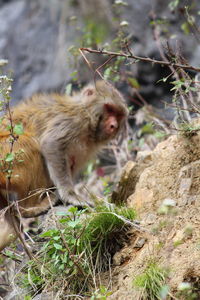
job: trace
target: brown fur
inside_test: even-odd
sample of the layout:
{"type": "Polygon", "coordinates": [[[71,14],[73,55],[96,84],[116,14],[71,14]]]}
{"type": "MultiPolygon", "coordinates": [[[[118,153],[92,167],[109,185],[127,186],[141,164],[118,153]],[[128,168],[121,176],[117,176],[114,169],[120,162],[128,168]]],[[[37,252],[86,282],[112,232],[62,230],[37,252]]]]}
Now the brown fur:
{"type": "MultiPolygon", "coordinates": [[[[128,112],[124,99],[117,90],[102,81],[98,81],[95,87],[91,85],[85,88],[79,93],[72,97],[62,96],[56,94],[48,95],[36,95],[15,107],[12,113],[12,119],[14,124],[23,123],[24,134],[20,136],[14,144],[14,152],[23,149],[22,158],[24,162],[20,162],[17,158],[14,163],[10,186],[7,186],[7,180],[2,166],[0,169],[0,198],[6,199],[6,190],[17,196],[18,204],[22,216],[31,217],[36,215],[48,209],[49,205],[49,198],[43,192],[43,190],[56,186],[60,197],[65,203],[70,203],[74,205],[84,205],[89,203],[74,193],[73,186],[73,177],[83,166],[103,145],[116,136],[126,119],[128,112]]],[[[0,130],[0,146],[2,149],[2,157],[9,152],[9,133],[5,129],[8,123],[6,116],[0,130]]],[[[54,204],[56,200],[56,196],[51,193],[51,198],[54,204]]]]}
{"type": "MultiPolygon", "coordinates": [[[[23,217],[31,217],[35,216],[48,209],[50,205],[48,197],[44,197],[45,193],[43,192],[47,189],[52,187],[53,185],[52,181],[51,181],[39,148],[39,144],[34,140],[34,138],[26,134],[22,134],[14,143],[13,153],[17,153],[19,150],[23,149],[23,153],[20,154],[18,158],[14,161],[10,183],[9,190],[9,194],[16,194],[19,201],[19,206],[20,212],[23,217]]],[[[0,189],[1,203],[6,203],[8,183],[8,180],[5,175],[6,164],[3,164],[0,168],[0,189]]],[[[2,148],[4,153],[9,153],[10,141],[10,134],[4,135],[0,134],[0,144],[2,148]]],[[[50,191],[51,198],[53,202],[55,198],[50,191]]]]}

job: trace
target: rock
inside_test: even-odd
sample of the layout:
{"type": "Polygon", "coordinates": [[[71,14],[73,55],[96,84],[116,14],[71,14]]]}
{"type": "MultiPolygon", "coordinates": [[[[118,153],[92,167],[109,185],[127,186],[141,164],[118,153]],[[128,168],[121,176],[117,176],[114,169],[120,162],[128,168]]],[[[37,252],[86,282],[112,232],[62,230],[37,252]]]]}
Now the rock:
{"type": "MultiPolygon", "coordinates": [[[[198,183],[198,179],[200,174],[199,160],[200,156],[200,148],[198,147],[200,140],[200,136],[198,133],[198,136],[189,138],[178,136],[173,136],[162,142],[152,151],[151,156],[152,158],[151,165],[143,169],[139,177],[137,173],[137,182],[134,178],[133,184],[135,187],[133,194],[128,197],[127,202],[129,206],[136,207],[138,211],[145,213],[145,211],[151,207],[152,209],[157,209],[166,201],[173,200],[173,207],[177,204],[180,206],[186,205],[190,201],[197,202],[200,197],[200,187],[198,183]]],[[[129,185],[131,185],[130,181],[129,185]]]]}
{"type": "Polygon", "coordinates": [[[116,253],[115,254],[113,257],[113,265],[115,266],[119,266],[129,259],[132,251],[130,248],[126,247],[124,248],[120,251],[116,253]]]}
{"type": "Polygon", "coordinates": [[[138,238],[135,243],[134,246],[134,248],[139,248],[139,249],[143,247],[146,241],[146,239],[144,238],[138,238]]]}
{"type": "Polygon", "coordinates": [[[151,157],[149,153],[145,153],[142,160],[141,155],[139,157],[139,161],[134,162],[132,161],[128,161],[124,167],[122,171],[122,174],[116,190],[113,192],[112,197],[112,202],[116,203],[117,204],[125,202],[130,195],[134,192],[136,185],[140,175],[145,168],[146,166],[151,164],[151,157]]]}

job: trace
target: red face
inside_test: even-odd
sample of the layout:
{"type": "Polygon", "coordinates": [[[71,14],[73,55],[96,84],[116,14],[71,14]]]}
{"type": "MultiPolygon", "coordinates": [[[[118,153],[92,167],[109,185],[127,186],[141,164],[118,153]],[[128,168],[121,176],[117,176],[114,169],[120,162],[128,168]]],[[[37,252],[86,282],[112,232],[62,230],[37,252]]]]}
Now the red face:
{"type": "Polygon", "coordinates": [[[118,110],[114,105],[110,104],[105,104],[104,107],[105,113],[105,117],[106,115],[104,122],[104,133],[108,135],[109,136],[115,135],[117,132],[119,128],[121,122],[124,117],[124,113],[118,110]]]}

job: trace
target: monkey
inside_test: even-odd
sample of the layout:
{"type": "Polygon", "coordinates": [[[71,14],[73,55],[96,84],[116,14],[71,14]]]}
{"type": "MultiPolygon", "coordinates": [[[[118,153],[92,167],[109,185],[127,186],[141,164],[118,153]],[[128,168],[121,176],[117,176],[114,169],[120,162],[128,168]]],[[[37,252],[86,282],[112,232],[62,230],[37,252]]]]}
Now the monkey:
{"type": "MultiPolygon", "coordinates": [[[[12,122],[15,124],[21,123],[23,126],[24,133],[18,137],[13,146],[13,150],[16,151],[23,148],[22,159],[13,163],[13,170],[8,187],[5,173],[0,170],[0,202],[4,202],[1,199],[6,199],[6,192],[10,194],[15,194],[17,199],[18,208],[22,217],[33,217],[49,209],[50,206],[48,194],[43,191],[55,187],[57,192],[50,192],[51,201],[55,204],[59,197],[64,204],[70,204],[79,206],[92,205],[90,201],[81,199],[81,196],[76,194],[73,187],[73,180],[77,173],[82,169],[86,162],[96,154],[104,145],[117,136],[127,119],[128,113],[126,102],[120,92],[111,85],[103,81],[97,81],[94,86],[90,84],[77,93],[72,96],[53,94],[48,95],[44,94],[35,95],[14,107],[12,111],[12,122]],[[34,192],[32,196],[29,192],[39,190],[38,194],[34,192]]],[[[5,116],[0,127],[0,147],[2,147],[2,157],[7,153],[9,145],[9,134],[6,130],[9,118],[5,116]]],[[[0,235],[0,242],[2,238],[0,235]]]]}
{"type": "MultiPolygon", "coordinates": [[[[0,251],[4,249],[8,245],[17,238],[19,234],[13,225],[13,221],[14,221],[19,230],[21,225],[19,221],[18,214],[26,218],[29,217],[35,217],[48,211],[50,207],[54,205],[58,200],[52,189],[52,184],[39,149],[39,144],[31,136],[24,133],[18,137],[13,146],[13,153],[18,153],[22,149],[24,150],[14,162],[12,168],[11,182],[9,187],[5,172],[7,168],[6,163],[0,163],[0,251]],[[14,206],[16,213],[12,217],[8,206],[9,204],[14,206]],[[49,196],[46,194],[49,188],[49,196]],[[20,201],[14,202],[19,199],[20,201]]],[[[2,151],[0,158],[2,158],[4,153],[9,153],[10,141],[10,132],[4,133],[0,132],[0,151],[2,151]]]]}
{"type": "MultiPolygon", "coordinates": [[[[42,212],[46,212],[49,208],[50,204],[45,192],[48,188],[51,196],[52,205],[55,204],[56,197],[52,190],[52,182],[50,178],[42,156],[40,152],[39,145],[35,139],[28,134],[24,133],[23,135],[19,135],[13,146],[13,153],[17,154],[12,167],[11,166],[12,172],[10,182],[7,180],[6,171],[8,168],[8,163],[1,162],[0,167],[0,208],[7,206],[7,199],[8,195],[13,202],[19,199],[18,203],[20,214],[24,217],[31,217],[38,216],[42,212]],[[42,208],[40,207],[42,202],[42,208]]],[[[0,149],[2,152],[0,158],[3,157],[3,153],[9,153],[10,141],[10,132],[0,132],[0,149]]]]}

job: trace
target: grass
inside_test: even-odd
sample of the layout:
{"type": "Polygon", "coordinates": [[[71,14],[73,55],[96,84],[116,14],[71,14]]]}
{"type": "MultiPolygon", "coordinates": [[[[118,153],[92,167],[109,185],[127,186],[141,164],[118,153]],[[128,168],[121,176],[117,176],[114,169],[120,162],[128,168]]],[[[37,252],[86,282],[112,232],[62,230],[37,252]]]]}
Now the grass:
{"type": "Polygon", "coordinates": [[[167,273],[167,271],[159,266],[155,261],[150,261],[145,270],[142,274],[137,276],[132,284],[136,287],[142,289],[142,293],[143,297],[142,299],[155,300],[160,300],[163,288],[164,290],[167,273]]]}
{"type": "Polygon", "coordinates": [[[96,278],[100,276],[100,272],[108,269],[112,262],[113,255],[123,247],[124,243],[128,241],[129,237],[128,232],[131,226],[131,221],[133,221],[136,215],[134,210],[123,207],[118,207],[99,205],[94,211],[88,212],[86,210],[80,211],[75,207],[71,207],[68,213],[62,216],[62,218],[58,219],[56,228],[51,229],[41,235],[40,244],[40,249],[36,256],[36,260],[30,261],[25,269],[23,269],[23,281],[21,280],[22,272],[18,274],[18,282],[26,289],[27,293],[33,295],[43,290],[59,292],[62,288],[64,294],[78,294],[84,296],[91,296],[92,290],[97,289],[98,285],[96,278]]]}

